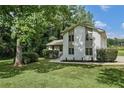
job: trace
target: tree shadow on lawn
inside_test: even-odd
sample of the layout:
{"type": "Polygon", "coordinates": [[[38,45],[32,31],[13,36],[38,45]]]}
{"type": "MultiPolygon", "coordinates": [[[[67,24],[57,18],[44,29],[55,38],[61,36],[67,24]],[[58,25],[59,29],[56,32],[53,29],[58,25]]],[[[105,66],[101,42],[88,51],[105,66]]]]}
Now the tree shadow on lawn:
{"type": "Polygon", "coordinates": [[[40,73],[45,73],[56,70],[64,68],[66,66],[64,66],[60,64],[51,63],[47,62],[37,62],[34,64],[29,64],[23,69],[28,70],[35,70],[35,72],[40,73]]]}
{"type": "Polygon", "coordinates": [[[0,78],[7,78],[12,77],[16,75],[21,73],[21,69],[19,68],[17,68],[13,67],[11,61],[10,63],[2,62],[0,64],[0,78]]]}
{"type": "Polygon", "coordinates": [[[38,73],[45,73],[56,70],[64,68],[70,66],[86,68],[92,68],[99,67],[99,65],[87,65],[73,64],[65,64],[55,63],[51,63],[46,60],[42,60],[42,61],[37,62],[25,65],[24,66],[20,68],[16,67],[13,67],[13,65],[10,61],[10,63],[2,62],[0,64],[0,78],[7,78],[15,76],[23,73],[23,71],[29,70],[33,70],[38,73]]]}
{"type": "Polygon", "coordinates": [[[58,63],[44,62],[38,62],[35,64],[30,64],[28,65],[23,69],[28,70],[26,69],[30,70],[34,70],[39,73],[45,73],[56,70],[60,69],[71,66],[74,67],[72,66],[76,67],[89,68],[93,68],[102,66],[100,65],[84,65],[80,64],[82,65],[78,64],[64,64],[58,63]]]}
{"type": "Polygon", "coordinates": [[[20,68],[18,67],[13,67],[13,65],[10,61],[10,63],[2,62],[0,64],[0,78],[7,78],[15,76],[23,73],[23,71],[29,70],[33,70],[38,73],[45,73],[55,70],[59,69],[64,68],[64,66],[60,64],[56,64],[45,62],[37,62],[25,65],[22,65],[24,66],[20,68]]]}
{"type": "Polygon", "coordinates": [[[100,70],[103,72],[100,73],[98,78],[97,79],[98,82],[110,85],[110,86],[115,85],[121,87],[121,88],[124,87],[124,69],[123,71],[124,67],[123,69],[110,68],[108,69],[100,70]]]}

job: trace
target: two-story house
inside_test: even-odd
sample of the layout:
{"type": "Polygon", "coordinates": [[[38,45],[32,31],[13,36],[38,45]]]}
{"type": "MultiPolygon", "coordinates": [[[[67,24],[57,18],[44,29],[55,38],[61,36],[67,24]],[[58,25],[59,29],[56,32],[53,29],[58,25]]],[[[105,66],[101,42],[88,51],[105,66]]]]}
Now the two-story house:
{"type": "Polygon", "coordinates": [[[100,29],[90,26],[83,25],[78,24],[74,25],[65,29],[63,32],[63,40],[59,40],[59,44],[58,45],[56,40],[56,43],[53,43],[51,42],[52,45],[48,44],[47,44],[50,48],[52,46],[56,47],[54,45],[57,45],[57,50],[62,50],[62,56],[60,58],[61,61],[68,60],[73,60],[82,61],[87,60],[85,61],[92,60],[96,60],[96,50],[99,49],[103,48],[107,48],[107,38],[106,34],[104,30],[100,29]]]}

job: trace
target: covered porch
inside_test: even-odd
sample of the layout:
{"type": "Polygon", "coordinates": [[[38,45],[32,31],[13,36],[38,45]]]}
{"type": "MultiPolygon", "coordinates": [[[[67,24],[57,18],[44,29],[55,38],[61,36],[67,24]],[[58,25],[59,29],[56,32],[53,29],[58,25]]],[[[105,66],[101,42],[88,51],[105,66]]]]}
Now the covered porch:
{"type": "Polygon", "coordinates": [[[49,42],[47,45],[47,49],[50,50],[55,50],[59,51],[58,57],[60,57],[62,55],[63,51],[63,40],[56,40],[49,42]]]}

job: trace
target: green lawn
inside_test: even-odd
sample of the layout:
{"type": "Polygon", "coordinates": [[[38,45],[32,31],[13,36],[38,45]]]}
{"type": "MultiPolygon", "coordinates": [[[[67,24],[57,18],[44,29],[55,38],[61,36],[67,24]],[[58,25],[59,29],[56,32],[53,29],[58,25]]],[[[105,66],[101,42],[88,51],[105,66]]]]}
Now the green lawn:
{"type": "Polygon", "coordinates": [[[124,66],[106,66],[88,65],[73,65],[50,63],[46,60],[41,60],[38,62],[32,64],[26,65],[21,68],[14,68],[12,65],[12,61],[7,60],[5,61],[0,61],[0,87],[42,87],[40,88],[47,87],[87,87],[124,87],[124,66]]]}
{"type": "Polygon", "coordinates": [[[110,47],[108,48],[113,48],[118,49],[118,56],[124,56],[124,47],[110,47]]]}
{"type": "Polygon", "coordinates": [[[124,50],[118,50],[118,56],[124,56],[124,50]]]}
{"type": "Polygon", "coordinates": [[[114,47],[118,49],[118,56],[124,56],[124,47],[114,47]]]}

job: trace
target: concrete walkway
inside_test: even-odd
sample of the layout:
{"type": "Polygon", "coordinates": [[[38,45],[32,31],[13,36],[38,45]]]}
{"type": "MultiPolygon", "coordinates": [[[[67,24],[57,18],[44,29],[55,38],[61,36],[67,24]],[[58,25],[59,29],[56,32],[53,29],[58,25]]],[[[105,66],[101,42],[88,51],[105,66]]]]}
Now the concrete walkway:
{"type": "Polygon", "coordinates": [[[118,56],[116,60],[116,61],[120,63],[124,63],[124,56],[118,56]]]}
{"type": "Polygon", "coordinates": [[[71,64],[85,64],[90,65],[88,64],[101,65],[124,65],[124,56],[118,56],[116,60],[118,62],[111,63],[113,62],[60,62],[60,60],[58,59],[53,59],[49,61],[51,62],[58,63],[71,64]]]}

